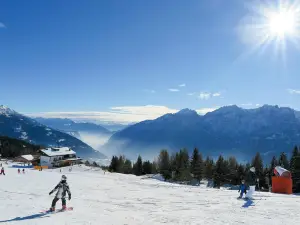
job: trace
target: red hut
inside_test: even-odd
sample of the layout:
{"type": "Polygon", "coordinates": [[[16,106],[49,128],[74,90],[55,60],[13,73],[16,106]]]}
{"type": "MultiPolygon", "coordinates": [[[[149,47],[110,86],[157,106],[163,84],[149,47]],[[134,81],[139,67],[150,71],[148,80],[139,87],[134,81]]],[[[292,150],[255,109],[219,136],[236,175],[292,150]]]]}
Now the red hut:
{"type": "Polygon", "coordinates": [[[275,176],[272,177],[272,192],[275,193],[292,194],[292,183],[291,172],[283,168],[283,167],[278,166],[274,168],[274,172],[275,176]]]}

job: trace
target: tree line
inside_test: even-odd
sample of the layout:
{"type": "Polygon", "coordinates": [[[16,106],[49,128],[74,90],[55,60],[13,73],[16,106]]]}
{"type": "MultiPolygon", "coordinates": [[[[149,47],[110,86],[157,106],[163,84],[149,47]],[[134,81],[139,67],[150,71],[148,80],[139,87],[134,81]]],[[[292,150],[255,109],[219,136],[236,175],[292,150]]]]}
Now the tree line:
{"type": "Polygon", "coordinates": [[[180,151],[170,154],[167,149],[162,150],[156,160],[152,162],[148,161],[143,161],[141,156],[138,156],[136,162],[132,162],[124,156],[113,156],[110,164],[107,168],[110,172],[114,172],[128,174],[133,174],[138,176],[148,174],[153,174],[160,173],[163,177],[165,181],[186,182],[184,183],[199,182],[203,179],[212,180],[214,187],[219,187],[225,184],[239,185],[245,177],[250,167],[256,167],[256,175],[259,179],[259,187],[262,189],[268,190],[272,180],[271,178],[274,174],[274,169],[276,166],[280,166],[292,172],[292,176],[294,183],[300,182],[300,152],[297,146],[295,146],[290,159],[287,156],[283,151],[278,158],[274,156],[269,164],[264,165],[260,153],[256,153],[251,162],[246,164],[239,163],[233,155],[225,159],[221,154],[215,162],[209,155],[205,159],[201,153],[196,147],[193,151],[192,155],[190,156],[187,149],[181,149],[180,151]]]}

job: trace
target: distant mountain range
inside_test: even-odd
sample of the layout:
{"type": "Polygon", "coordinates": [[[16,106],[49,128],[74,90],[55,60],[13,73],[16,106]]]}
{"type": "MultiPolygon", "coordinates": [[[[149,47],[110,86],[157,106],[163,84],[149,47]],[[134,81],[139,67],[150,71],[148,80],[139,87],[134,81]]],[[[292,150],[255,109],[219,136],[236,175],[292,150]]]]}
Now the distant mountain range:
{"type": "Polygon", "coordinates": [[[82,157],[105,158],[105,155],[93,149],[93,148],[82,141],[64,132],[62,132],[42,124],[35,120],[18,113],[13,110],[9,108],[4,106],[0,106],[0,135],[20,139],[28,142],[32,144],[36,144],[46,146],[65,146],[70,147],[76,151],[78,155],[82,157]]]}
{"type": "Polygon", "coordinates": [[[256,152],[260,152],[265,158],[269,158],[283,151],[290,153],[293,147],[300,143],[300,113],[290,108],[266,105],[256,109],[244,109],[234,105],[222,107],[203,116],[198,115],[197,112],[189,109],[184,109],[174,114],[166,114],[154,120],[147,120],[128,127],[112,135],[108,142],[103,148],[108,150],[112,153],[118,154],[121,153],[129,157],[134,158],[139,154],[147,158],[151,158],[158,155],[159,151],[163,148],[167,148],[171,151],[177,151],[181,148],[187,147],[191,153],[194,147],[198,147],[203,154],[216,157],[220,154],[227,156],[234,155],[241,160],[249,160],[256,152]]]}
{"type": "Polygon", "coordinates": [[[75,135],[79,135],[78,131],[79,132],[85,132],[99,134],[108,135],[112,134],[112,132],[102,126],[93,123],[83,122],[74,122],[74,121],[70,119],[54,118],[46,118],[36,117],[38,118],[33,118],[38,122],[54,129],[60,130],[66,132],[71,132],[69,133],[75,132],[75,135]]]}
{"type": "Polygon", "coordinates": [[[34,118],[34,119],[42,124],[52,128],[71,135],[77,138],[98,150],[111,136],[114,132],[111,131],[107,129],[100,125],[94,123],[88,122],[76,122],[70,119],[64,118],[66,119],[58,118],[45,118],[37,117],[39,118],[34,118]]]}

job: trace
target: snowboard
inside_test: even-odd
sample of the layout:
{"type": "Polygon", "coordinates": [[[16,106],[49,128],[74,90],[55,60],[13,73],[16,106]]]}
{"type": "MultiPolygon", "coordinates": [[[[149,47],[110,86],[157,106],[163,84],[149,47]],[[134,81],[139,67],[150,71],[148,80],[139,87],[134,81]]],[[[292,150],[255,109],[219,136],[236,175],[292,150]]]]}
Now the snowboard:
{"type": "Polygon", "coordinates": [[[73,209],[73,207],[68,207],[65,209],[57,209],[54,211],[50,211],[50,209],[41,211],[40,213],[46,213],[44,214],[51,213],[55,213],[68,211],[72,211],[73,209]]]}

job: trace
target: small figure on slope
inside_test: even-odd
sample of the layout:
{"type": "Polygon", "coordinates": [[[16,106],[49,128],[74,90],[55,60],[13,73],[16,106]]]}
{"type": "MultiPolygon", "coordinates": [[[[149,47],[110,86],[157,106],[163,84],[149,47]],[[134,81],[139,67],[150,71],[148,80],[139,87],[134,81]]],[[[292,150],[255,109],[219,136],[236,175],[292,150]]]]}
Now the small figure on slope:
{"type": "Polygon", "coordinates": [[[1,174],[5,175],[4,167],[2,167],[1,171],[0,175],[1,174]]]}
{"type": "Polygon", "coordinates": [[[62,203],[62,209],[65,210],[66,208],[66,193],[68,193],[69,201],[71,198],[71,194],[69,186],[67,183],[67,177],[64,175],[63,174],[61,180],[59,183],[49,194],[50,195],[57,190],[57,192],[54,199],[53,198],[52,204],[50,210],[51,211],[55,211],[55,207],[58,200],[61,199],[62,203]]]}
{"type": "Polygon", "coordinates": [[[239,191],[237,192],[240,192],[240,196],[238,197],[239,199],[243,197],[243,194],[247,194],[247,189],[246,191],[247,188],[245,184],[245,182],[243,179],[239,188],[239,191]]]}
{"type": "Polygon", "coordinates": [[[18,169],[18,174],[20,174],[20,169],[18,169]]]}
{"type": "Polygon", "coordinates": [[[249,187],[249,190],[245,196],[246,199],[252,199],[252,197],[255,191],[256,182],[255,167],[251,167],[247,175],[246,179],[246,183],[249,187]]]}
{"type": "Polygon", "coordinates": [[[22,170],[23,174],[25,174],[25,169],[22,170]]]}

